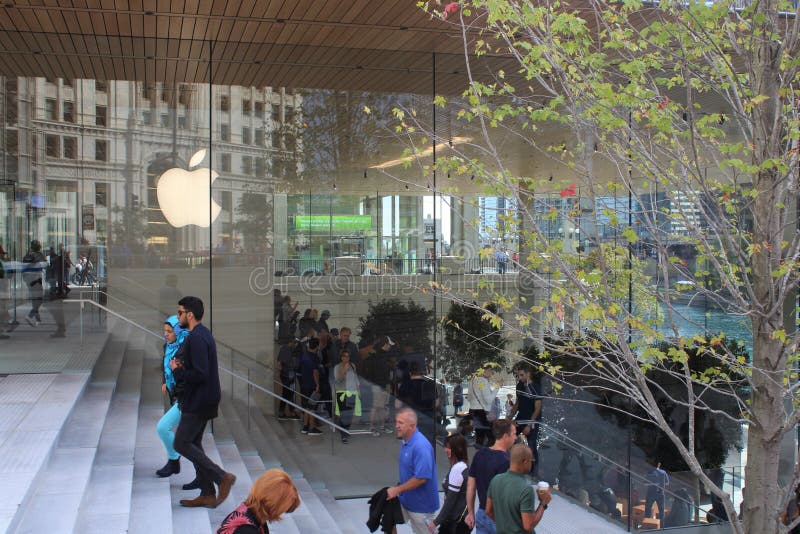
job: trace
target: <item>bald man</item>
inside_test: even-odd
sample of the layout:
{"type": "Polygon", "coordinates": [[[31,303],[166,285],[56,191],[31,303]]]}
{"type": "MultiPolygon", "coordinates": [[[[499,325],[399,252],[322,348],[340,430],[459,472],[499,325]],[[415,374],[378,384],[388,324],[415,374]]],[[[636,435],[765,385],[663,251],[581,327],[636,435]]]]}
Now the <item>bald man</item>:
{"type": "Polygon", "coordinates": [[[417,414],[412,408],[404,407],[396,414],[395,423],[397,436],[402,442],[399,459],[399,485],[387,488],[387,499],[399,498],[404,518],[415,534],[430,534],[426,522],[432,520],[439,506],[438,480],[433,448],[430,442],[417,428],[417,414]]]}
{"type": "Polygon", "coordinates": [[[543,516],[544,510],[551,499],[550,492],[541,494],[539,506],[536,506],[534,489],[524,476],[531,471],[532,453],[529,447],[524,444],[515,444],[510,451],[510,467],[507,472],[496,476],[491,481],[487,494],[486,513],[495,520],[498,533],[509,534],[535,534],[534,527],[539,523],[543,516]]]}

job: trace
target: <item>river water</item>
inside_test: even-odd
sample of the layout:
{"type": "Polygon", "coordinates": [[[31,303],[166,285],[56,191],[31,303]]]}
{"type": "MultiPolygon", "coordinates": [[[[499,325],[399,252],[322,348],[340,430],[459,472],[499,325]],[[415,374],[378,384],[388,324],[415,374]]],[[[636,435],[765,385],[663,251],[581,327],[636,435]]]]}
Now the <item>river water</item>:
{"type": "Polygon", "coordinates": [[[748,318],[725,313],[719,310],[709,309],[697,306],[691,306],[683,304],[673,304],[672,308],[677,315],[676,320],[678,327],[678,331],[681,336],[689,336],[706,331],[710,334],[724,332],[728,338],[737,340],[743,343],[751,355],[752,353],[752,332],[750,322],[748,318]]]}

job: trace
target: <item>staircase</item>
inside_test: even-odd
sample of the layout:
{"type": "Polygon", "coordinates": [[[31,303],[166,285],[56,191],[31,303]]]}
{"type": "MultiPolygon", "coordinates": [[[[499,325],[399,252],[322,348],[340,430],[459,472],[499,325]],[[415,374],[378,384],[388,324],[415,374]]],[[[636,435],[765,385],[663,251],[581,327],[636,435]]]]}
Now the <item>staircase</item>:
{"type": "MultiPolygon", "coordinates": [[[[159,346],[145,336],[123,327],[115,330],[88,379],[72,379],[71,398],[64,398],[65,406],[55,417],[61,419],[60,428],[52,431],[52,449],[41,453],[34,465],[39,470],[29,476],[29,481],[15,508],[5,509],[5,520],[0,523],[0,532],[29,533],[54,532],[109,533],[213,533],[227,514],[246,497],[253,480],[268,468],[279,467],[291,474],[303,503],[295,512],[270,525],[271,533],[302,534],[321,532],[348,534],[367,531],[365,527],[357,529],[325,488],[315,488],[306,480],[283,442],[286,436],[277,435],[265,419],[252,417],[250,432],[240,417],[247,416],[246,404],[226,398],[222,402],[220,417],[213,422],[214,434],[206,433],[203,443],[207,454],[227,471],[235,473],[238,479],[228,499],[216,509],[180,507],[178,500],[195,496],[197,491],[183,492],[180,486],[195,477],[191,463],[181,461],[181,474],[159,479],[154,473],[167,459],[155,429],[156,423],[164,412],[161,385],[159,346]]],[[[24,455],[24,440],[17,440],[18,456],[24,455]]],[[[12,460],[25,467],[32,462],[18,457],[12,460]]],[[[69,380],[70,375],[53,375],[59,381],[69,380]]],[[[44,401],[50,405],[54,399],[45,397],[44,401]]]]}
{"type": "MultiPolygon", "coordinates": [[[[226,470],[238,476],[229,498],[216,509],[180,507],[179,500],[197,495],[180,489],[195,476],[191,464],[182,459],[180,474],[167,478],[157,478],[154,473],[167,459],[154,427],[165,410],[161,393],[161,347],[158,341],[120,323],[110,329],[111,334],[90,374],[16,375],[0,376],[0,386],[18,382],[30,397],[40,399],[13,431],[14,416],[3,402],[6,388],[0,387],[0,403],[6,413],[0,416],[0,454],[0,474],[5,480],[0,486],[0,533],[64,533],[213,534],[225,516],[245,498],[254,480],[268,468],[281,468],[290,474],[301,496],[301,507],[270,526],[270,532],[280,534],[366,534],[367,500],[336,500],[319,474],[325,469],[339,470],[345,458],[353,459],[355,439],[344,449],[335,438],[336,454],[330,456],[331,434],[327,427],[323,437],[298,440],[298,422],[280,422],[252,407],[265,399],[249,398],[246,387],[235,385],[223,375],[223,397],[218,418],[213,421],[213,434],[207,431],[203,444],[208,455],[226,470]],[[46,444],[31,449],[31,431],[38,431],[46,444]]],[[[574,523],[579,507],[563,502],[577,510],[560,510],[550,516],[574,523]]],[[[622,532],[601,519],[592,532],[622,532]]],[[[540,532],[586,532],[555,524],[540,532]]],[[[352,477],[373,483],[369,477],[370,463],[352,477]]],[[[368,447],[395,442],[364,439],[355,445],[368,447]]],[[[394,459],[394,449],[385,448],[384,457],[394,459]]],[[[410,528],[401,524],[398,534],[410,534],[410,528]]],[[[380,477],[394,468],[383,464],[380,477]]],[[[18,404],[23,393],[9,393],[18,404]]]]}

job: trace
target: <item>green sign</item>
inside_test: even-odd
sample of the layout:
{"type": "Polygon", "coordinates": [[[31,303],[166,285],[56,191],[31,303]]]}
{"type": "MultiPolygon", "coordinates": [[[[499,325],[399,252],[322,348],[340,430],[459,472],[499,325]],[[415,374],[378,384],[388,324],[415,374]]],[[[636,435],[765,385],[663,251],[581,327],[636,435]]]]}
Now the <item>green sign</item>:
{"type": "Polygon", "coordinates": [[[372,217],[369,215],[359,215],[309,216],[297,215],[295,218],[295,229],[311,231],[329,232],[327,231],[337,232],[361,230],[369,230],[372,225],[372,217]]]}

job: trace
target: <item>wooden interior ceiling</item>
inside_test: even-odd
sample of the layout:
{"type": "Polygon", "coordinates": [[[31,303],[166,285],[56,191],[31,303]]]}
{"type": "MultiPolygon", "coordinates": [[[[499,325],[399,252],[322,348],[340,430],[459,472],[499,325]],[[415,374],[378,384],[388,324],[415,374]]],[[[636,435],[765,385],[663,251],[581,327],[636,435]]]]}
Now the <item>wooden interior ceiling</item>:
{"type": "MultiPolygon", "coordinates": [[[[434,92],[434,56],[436,93],[461,93],[466,84],[462,35],[459,29],[430,17],[409,0],[165,0],[14,0],[0,3],[0,74],[7,76],[39,76],[51,78],[180,82],[251,86],[273,86],[423,93],[434,92]]],[[[497,69],[505,58],[486,58],[497,69]]]]}

